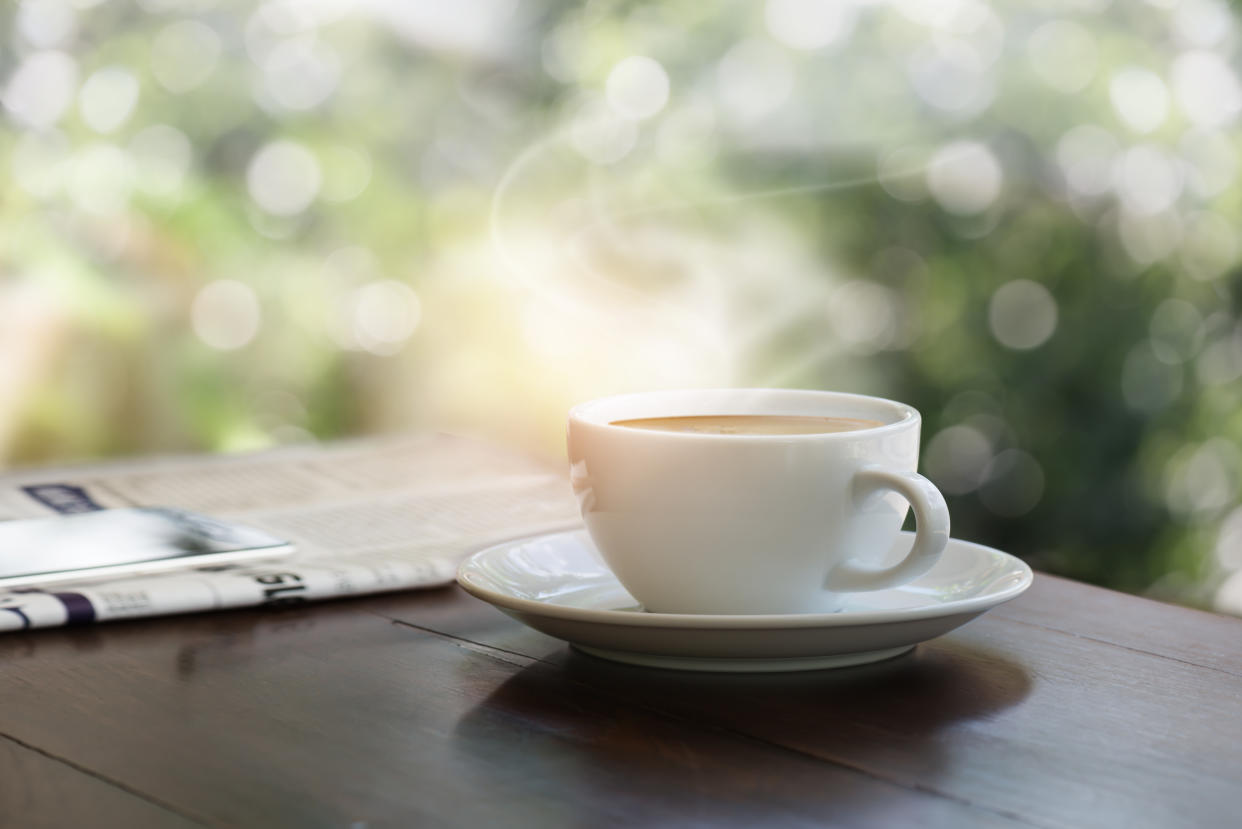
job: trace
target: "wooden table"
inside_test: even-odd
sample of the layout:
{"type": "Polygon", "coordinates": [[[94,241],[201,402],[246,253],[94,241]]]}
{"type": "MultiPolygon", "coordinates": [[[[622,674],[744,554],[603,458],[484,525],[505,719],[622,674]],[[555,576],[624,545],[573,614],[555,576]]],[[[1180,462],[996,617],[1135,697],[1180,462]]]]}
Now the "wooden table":
{"type": "Polygon", "coordinates": [[[1242,621],[1161,604],[1041,575],[1027,595],[906,656],[873,666],[803,674],[701,675],[621,666],[576,653],[453,588],[269,611],[245,611],[0,636],[0,815],[4,826],[566,826],[715,825],[1236,827],[1242,824],[1242,621]]]}

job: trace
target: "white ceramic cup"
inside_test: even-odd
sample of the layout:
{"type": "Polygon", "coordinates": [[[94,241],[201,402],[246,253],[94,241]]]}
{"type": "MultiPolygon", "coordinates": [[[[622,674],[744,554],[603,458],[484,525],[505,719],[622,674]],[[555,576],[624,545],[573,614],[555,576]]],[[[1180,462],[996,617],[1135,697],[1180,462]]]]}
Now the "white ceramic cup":
{"type": "Polygon", "coordinates": [[[773,614],[829,612],[839,609],[848,593],[900,586],[929,570],[949,540],[949,516],[943,497],[930,481],[916,473],[921,417],[911,406],[879,398],[834,392],[770,389],[725,389],[645,392],[599,399],[573,407],[568,417],[568,445],[572,484],[591,538],[621,583],[651,612],[707,614],[773,614]],[[832,416],[876,420],[882,425],[843,432],[788,435],[727,435],[646,430],[612,424],[638,418],[728,414],[832,416]],[[891,552],[909,506],[914,510],[918,533],[909,553],[894,563],[891,552]]]}

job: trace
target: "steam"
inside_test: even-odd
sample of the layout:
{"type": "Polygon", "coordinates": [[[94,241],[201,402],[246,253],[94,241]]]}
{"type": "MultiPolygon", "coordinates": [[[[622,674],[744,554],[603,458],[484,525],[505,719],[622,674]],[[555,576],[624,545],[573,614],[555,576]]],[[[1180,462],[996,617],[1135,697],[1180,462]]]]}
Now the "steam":
{"type": "MultiPolygon", "coordinates": [[[[573,151],[573,133],[566,127],[531,144],[508,165],[495,188],[490,205],[490,239],[495,259],[507,274],[550,311],[576,319],[619,348],[643,347],[634,337],[664,343],[667,353],[651,355],[656,362],[671,360],[686,364],[688,379],[715,385],[782,385],[796,382],[852,345],[834,333],[830,305],[836,288],[849,281],[806,247],[805,237],[794,232],[766,204],[875,185],[876,174],[850,175],[801,184],[702,196],[640,195],[637,206],[618,206],[634,188],[622,175],[640,179],[657,175],[655,165],[633,159],[608,166],[590,162],[573,151]],[[527,193],[540,193],[541,176],[554,176],[564,197],[553,210],[533,209],[527,193]],[[792,331],[804,341],[792,349],[780,341],[792,331]],[[779,364],[760,366],[773,350],[783,353],[779,364]],[[575,172],[583,171],[582,182],[573,182],[575,172]]],[[[884,171],[888,180],[925,175],[922,163],[884,171]]],[[[961,151],[978,153],[976,144],[961,151]]]]}

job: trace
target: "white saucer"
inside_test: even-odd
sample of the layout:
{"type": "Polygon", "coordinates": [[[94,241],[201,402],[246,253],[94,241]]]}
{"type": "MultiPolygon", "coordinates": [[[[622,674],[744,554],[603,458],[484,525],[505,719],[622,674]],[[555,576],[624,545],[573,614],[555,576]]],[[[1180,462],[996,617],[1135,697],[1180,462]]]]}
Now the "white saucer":
{"type": "MultiPolygon", "coordinates": [[[[605,565],[586,532],[579,530],[537,536],[496,545],[473,555],[460,566],[457,579],[466,590],[532,628],[565,641],[585,652],[620,662],[682,670],[752,672],[809,670],[861,664],[893,657],[965,623],[994,606],[1020,595],[1032,582],[1032,572],[1024,562],[1008,554],[974,543],[951,540],[933,570],[911,583],[896,589],[854,594],[843,611],[825,614],[755,615],[700,615],[645,612],[605,565]]],[[[903,533],[897,544],[903,555],[913,542],[914,534],[903,533]]]]}

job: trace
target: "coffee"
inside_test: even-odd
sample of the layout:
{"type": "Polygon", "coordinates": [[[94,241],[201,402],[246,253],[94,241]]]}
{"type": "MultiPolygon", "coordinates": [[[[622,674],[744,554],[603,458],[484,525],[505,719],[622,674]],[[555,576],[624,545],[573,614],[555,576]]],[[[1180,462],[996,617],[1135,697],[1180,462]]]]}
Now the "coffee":
{"type": "Polygon", "coordinates": [[[825,416],[748,414],[744,415],[702,415],[644,418],[612,421],[611,425],[647,430],[718,435],[800,435],[838,433],[873,428],[883,425],[881,421],[871,419],[825,416]]]}

